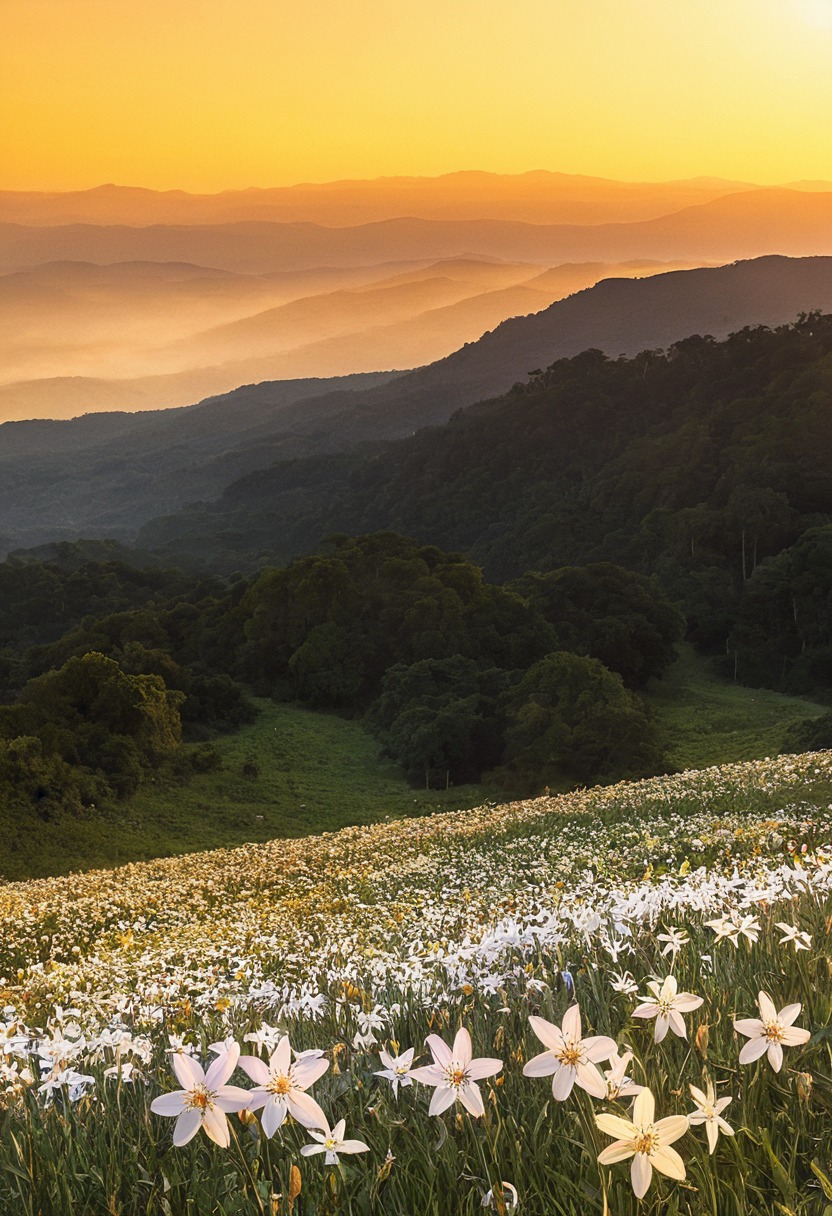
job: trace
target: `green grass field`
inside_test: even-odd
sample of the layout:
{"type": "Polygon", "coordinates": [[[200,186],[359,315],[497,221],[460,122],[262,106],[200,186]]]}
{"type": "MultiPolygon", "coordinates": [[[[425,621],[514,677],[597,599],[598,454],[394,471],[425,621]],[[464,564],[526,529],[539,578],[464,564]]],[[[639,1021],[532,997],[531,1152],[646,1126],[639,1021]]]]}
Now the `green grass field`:
{"type": "Polygon", "coordinates": [[[646,698],[658,727],[662,744],[672,767],[679,770],[705,767],[737,761],[759,759],[778,754],[787,727],[797,721],[829,712],[829,706],[763,689],[755,689],[725,681],[715,674],[709,661],[698,657],[689,646],[683,646],[678,660],[660,681],[653,681],[646,698]]]}
{"type": "MultiPolygon", "coordinates": [[[[498,795],[478,785],[429,792],[411,787],[396,765],[381,758],[375,740],[356,722],[262,699],[257,722],[213,742],[222,760],[220,769],[183,778],[172,764],[164,768],[130,800],[105,813],[81,820],[67,817],[38,825],[37,833],[23,833],[0,842],[0,873],[11,879],[43,876],[230,845],[336,830],[345,826],[475,805],[498,795]]],[[[665,678],[652,684],[647,697],[671,768],[682,770],[777,755],[786,727],[797,720],[826,712],[826,707],[801,699],[723,682],[704,661],[687,648],[665,678]]]]}

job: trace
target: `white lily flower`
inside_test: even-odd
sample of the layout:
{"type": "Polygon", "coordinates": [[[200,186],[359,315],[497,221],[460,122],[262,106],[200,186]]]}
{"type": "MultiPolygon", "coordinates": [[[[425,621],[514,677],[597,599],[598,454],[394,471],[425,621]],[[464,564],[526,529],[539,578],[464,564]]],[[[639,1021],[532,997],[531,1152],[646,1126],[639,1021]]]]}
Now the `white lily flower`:
{"type": "Polygon", "coordinates": [[[328,1128],[328,1121],[320,1105],[305,1091],[326,1072],[329,1062],[316,1053],[299,1057],[293,1063],[289,1037],[285,1034],[280,1040],[267,1065],[256,1056],[241,1056],[239,1062],[240,1066],[255,1083],[255,1087],[250,1093],[248,1109],[252,1111],[263,1109],[261,1119],[263,1130],[267,1138],[271,1138],[289,1113],[306,1128],[328,1128]]]}
{"type": "Polygon", "coordinates": [[[539,1017],[531,1016],[529,1022],[534,1032],[549,1050],[533,1058],[524,1065],[523,1075],[529,1077],[552,1076],[552,1096],[559,1101],[566,1101],[576,1083],[593,1097],[605,1098],[608,1085],[597,1066],[598,1062],[611,1059],[618,1051],[614,1040],[607,1036],[582,1037],[580,1009],[576,1003],[567,1009],[560,1028],[539,1017]]]}
{"type": "Polygon", "coordinates": [[[302,1146],[300,1151],[304,1157],[326,1152],[325,1165],[339,1165],[339,1154],[355,1154],[370,1151],[369,1146],[359,1140],[344,1140],[346,1122],[343,1118],[336,1125],[331,1131],[326,1120],[320,1131],[311,1130],[310,1134],[317,1143],[302,1146]]]}
{"type": "Polygon", "coordinates": [[[790,1004],[778,1012],[771,998],[767,993],[760,991],[758,995],[758,1004],[761,1019],[743,1019],[733,1021],[735,1030],[749,1039],[740,1052],[739,1063],[744,1064],[750,1063],[767,1053],[770,1065],[778,1073],[783,1065],[783,1046],[798,1046],[806,1043],[811,1036],[809,1031],[792,1025],[802,1009],[801,1003],[790,1004]]]}
{"type": "Polygon", "coordinates": [[[656,939],[666,943],[661,951],[662,955],[674,957],[690,940],[685,930],[678,928],[672,928],[666,933],[658,934],[656,939]]]}
{"type": "Polygon", "coordinates": [[[210,1139],[222,1147],[228,1147],[231,1140],[225,1114],[246,1109],[251,1095],[247,1090],[225,1084],[236,1068],[239,1057],[239,1047],[235,1044],[227,1053],[216,1056],[206,1074],[198,1062],[184,1053],[175,1053],[172,1058],[173,1070],[184,1089],[159,1096],[151,1104],[151,1110],[158,1115],[177,1118],[173,1139],[174,1146],[180,1147],[189,1142],[202,1126],[210,1139]]]}
{"type": "Polygon", "coordinates": [[[806,932],[801,930],[796,926],[790,925],[784,922],[776,922],[776,927],[780,929],[784,935],[780,940],[780,944],[794,944],[795,952],[802,950],[809,950],[811,946],[812,936],[806,932]]]}
{"type": "Polygon", "coordinates": [[[633,1058],[633,1052],[628,1050],[621,1056],[616,1052],[610,1059],[611,1068],[604,1073],[607,1091],[605,1096],[609,1100],[614,1100],[625,1097],[636,1096],[645,1087],[636,1083],[624,1074],[633,1058]]]}
{"type": "Polygon", "coordinates": [[[436,1087],[428,1110],[430,1115],[437,1115],[448,1109],[457,1099],[475,1118],[484,1115],[484,1106],[480,1089],[476,1082],[496,1074],[503,1068],[503,1061],[493,1058],[472,1058],[472,1045],[469,1032],[464,1028],[460,1028],[455,1037],[452,1049],[436,1034],[429,1035],[426,1040],[433,1056],[434,1064],[411,1070],[410,1074],[416,1081],[436,1087]]]}
{"type": "Polygon", "coordinates": [[[722,1112],[731,1101],[731,1096],[717,1099],[713,1082],[708,1078],[706,1093],[691,1084],[689,1087],[691,1095],[697,1107],[696,1111],[688,1115],[689,1126],[705,1125],[710,1154],[714,1153],[720,1130],[726,1135],[733,1136],[735,1131],[722,1116],[722,1112]]]}
{"type": "Polygon", "coordinates": [[[655,1102],[653,1093],[645,1087],[635,1099],[632,1121],[609,1113],[596,1114],[595,1120],[599,1130],[618,1139],[599,1154],[598,1160],[601,1165],[610,1165],[632,1158],[631,1181],[636,1198],[642,1198],[650,1186],[654,1168],[669,1177],[681,1181],[685,1179],[685,1166],[678,1152],[669,1146],[688,1131],[688,1119],[684,1116],[670,1116],[655,1122],[655,1102]]]}
{"type": "Polygon", "coordinates": [[[411,1048],[398,1056],[394,1057],[384,1049],[380,1049],[379,1054],[381,1061],[384,1066],[383,1070],[376,1070],[374,1074],[389,1080],[392,1085],[394,1096],[397,1096],[399,1086],[406,1087],[412,1086],[413,1082],[411,1072],[415,1049],[411,1048]]]}
{"type": "Polygon", "coordinates": [[[649,981],[647,985],[653,995],[653,999],[648,999],[633,1011],[633,1016],[647,1019],[656,1018],[654,1037],[656,1043],[663,1041],[670,1028],[678,1037],[687,1038],[687,1033],[682,1013],[695,1010],[703,1004],[703,998],[687,992],[678,993],[676,976],[668,975],[661,984],[658,980],[649,981]]]}

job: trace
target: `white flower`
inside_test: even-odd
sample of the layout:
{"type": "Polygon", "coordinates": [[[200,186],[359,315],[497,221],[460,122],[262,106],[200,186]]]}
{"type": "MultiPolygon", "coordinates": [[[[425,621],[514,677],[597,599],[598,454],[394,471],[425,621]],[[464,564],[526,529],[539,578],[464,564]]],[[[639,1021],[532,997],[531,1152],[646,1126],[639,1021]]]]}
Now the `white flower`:
{"type": "Polygon", "coordinates": [[[434,1064],[411,1070],[410,1074],[416,1081],[436,1087],[429,1108],[429,1115],[437,1115],[448,1109],[457,1100],[473,1115],[477,1117],[484,1115],[484,1106],[480,1089],[476,1082],[496,1074],[503,1068],[502,1060],[492,1058],[472,1059],[472,1045],[469,1032],[464,1028],[460,1028],[455,1037],[453,1047],[449,1048],[439,1036],[432,1034],[426,1040],[434,1059],[434,1064]]]}
{"type": "Polygon", "coordinates": [[[784,936],[780,940],[780,944],[794,943],[795,952],[802,950],[809,950],[811,946],[812,936],[806,932],[801,930],[796,926],[790,925],[784,922],[776,922],[776,927],[783,931],[784,936]]]}
{"type": "Polygon", "coordinates": [[[609,1101],[624,1097],[636,1096],[644,1087],[635,1083],[625,1074],[634,1054],[630,1051],[626,1051],[622,1057],[616,1052],[610,1059],[611,1068],[605,1071],[606,1087],[607,1091],[605,1096],[609,1101]]]}
{"type": "Polygon", "coordinates": [[[761,1019],[743,1019],[734,1021],[735,1030],[750,1040],[742,1048],[739,1059],[741,1065],[753,1062],[767,1052],[769,1061],[774,1071],[779,1072],[783,1062],[783,1047],[803,1045],[810,1037],[810,1031],[792,1026],[795,1020],[799,1016],[802,1006],[798,1003],[788,1005],[778,1012],[771,998],[767,993],[760,991],[758,995],[758,1004],[761,1019]]]}
{"type": "Polygon", "coordinates": [[[613,990],[628,995],[636,995],[638,991],[638,985],[634,978],[629,971],[621,973],[614,973],[610,983],[613,990]]]}
{"type": "Polygon", "coordinates": [[[759,922],[756,917],[750,916],[745,916],[737,926],[737,933],[746,937],[749,943],[755,943],[758,939],[761,929],[759,922]]]}
{"type": "Polygon", "coordinates": [[[183,1053],[175,1053],[172,1058],[173,1070],[184,1089],[159,1096],[151,1104],[151,1110],[158,1115],[177,1118],[173,1136],[174,1145],[181,1148],[203,1127],[208,1137],[221,1147],[228,1147],[231,1140],[225,1114],[245,1109],[248,1105],[251,1094],[241,1088],[227,1085],[227,1081],[236,1068],[239,1057],[239,1047],[235,1044],[228,1052],[218,1056],[211,1064],[206,1074],[197,1061],[183,1053]]]}
{"type": "Polygon", "coordinates": [[[657,935],[659,941],[663,941],[667,944],[662,948],[661,953],[666,956],[675,956],[690,940],[686,932],[680,928],[672,928],[666,933],[657,935]]]}
{"type": "Polygon", "coordinates": [[[271,1025],[265,1021],[263,1021],[259,1030],[248,1033],[244,1036],[244,1041],[254,1043],[260,1047],[266,1047],[269,1051],[273,1052],[286,1032],[279,1027],[271,1025]]]}
{"type": "Polygon", "coordinates": [[[480,1205],[484,1208],[493,1208],[501,1212],[511,1210],[518,1206],[519,1200],[516,1188],[511,1183],[502,1180],[498,1188],[491,1188],[483,1197],[480,1205]],[[495,1196],[494,1189],[500,1192],[499,1196],[495,1196]]]}
{"type": "Polygon", "coordinates": [[[688,1131],[688,1119],[684,1116],[671,1116],[655,1122],[655,1101],[651,1091],[645,1087],[635,1098],[632,1121],[613,1114],[603,1113],[595,1116],[596,1126],[606,1134],[618,1138],[598,1155],[598,1162],[603,1165],[610,1165],[632,1158],[631,1180],[635,1196],[642,1198],[651,1184],[653,1168],[670,1177],[680,1181],[685,1179],[685,1166],[679,1154],[669,1146],[688,1131]]]}
{"type": "Polygon", "coordinates": [[[653,999],[648,999],[633,1011],[633,1016],[641,1018],[656,1018],[654,1037],[657,1043],[663,1041],[669,1028],[679,1037],[686,1038],[687,1034],[685,1024],[681,1014],[695,1010],[703,1004],[703,998],[687,992],[678,993],[676,976],[668,975],[660,985],[658,980],[649,981],[647,986],[653,994],[653,999]]]}
{"type": "Polygon", "coordinates": [[[271,1138],[289,1113],[306,1128],[328,1128],[328,1121],[320,1105],[305,1091],[326,1072],[329,1062],[317,1053],[296,1058],[293,1064],[289,1037],[285,1034],[280,1040],[267,1065],[256,1056],[241,1056],[239,1062],[240,1066],[255,1083],[255,1088],[250,1092],[248,1109],[254,1111],[264,1109],[261,1118],[263,1130],[267,1138],[271,1138]]]}
{"type": "Polygon", "coordinates": [[[300,1151],[303,1156],[309,1156],[323,1152],[326,1152],[325,1165],[339,1165],[339,1154],[353,1154],[371,1151],[364,1142],[344,1139],[345,1125],[345,1120],[341,1119],[331,1131],[326,1121],[320,1131],[310,1131],[311,1136],[318,1143],[303,1146],[300,1151]]]}
{"type": "Polygon", "coordinates": [[[738,927],[735,921],[729,917],[724,916],[704,922],[706,926],[712,928],[716,935],[717,942],[723,939],[727,939],[731,941],[734,946],[738,947],[738,927]]]}
{"type": "Polygon", "coordinates": [[[734,1131],[725,1119],[721,1117],[721,1113],[731,1101],[731,1096],[717,1099],[713,1082],[709,1079],[707,1083],[707,1094],[691,1084],[689,1087],[691,1095],[697,1107],[696,1111],[688,1115],[688,1122],[690,1126],[705,1124],[710,1154],[714,1153],[720,1130],[727,1135],[734,1136],[734,1131]]]}
{"type": "Polygon", "coordinates": [[[534,1032],[549,1050],[533,1058],[524,1065],[523,1074],[528,1077],[552,1076],[552,1092],[556,1100],[563,1101],[567,1099],[576,1083],[594,1097],[603,1098],[607,1092],[607,1083],[596,1065],[600,1061],[611,1059],[618,1051],[614,1040],[606,1036],[594,1036],[582,1038],[580,1009],[575,1003],[567,1009],[560,1028],[539,1017],[531,1016],[529,1021],[534,1032]]]}
{"type": "Polygon", "coordinates": [[[415,1049],[411,1048],[395,1058],[384,1049],[380,1049],[379,1056],[384,1066],[383,1070],[376,1070],[374,1075],[381,1076],[391,1081],[394,1096],[397,1096],[399,1086],[406,1087],[412,1086],[411,1070],[415,1049]]]}

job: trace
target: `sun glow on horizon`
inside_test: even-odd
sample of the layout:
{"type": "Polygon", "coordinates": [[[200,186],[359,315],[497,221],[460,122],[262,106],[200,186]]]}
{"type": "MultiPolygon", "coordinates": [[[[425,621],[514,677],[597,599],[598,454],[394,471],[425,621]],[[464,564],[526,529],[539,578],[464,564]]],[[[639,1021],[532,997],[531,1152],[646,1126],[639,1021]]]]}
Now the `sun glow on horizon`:
{"type": "Polygon", "coordinates": [[[646,0],[625,9],[615,0],[433,0],[359,0],[347,7],[339,0],[177,0],[4,0],[0,72],[4,81],[5,153],[0,170],[0,187],[10,189],[81,189],[112,181],[157,188],[212,192],[225,189],[401,175],[432,176],[467,168],[517,174],[532,166],[630,181],[664,180],[705,174],[768,184],[806,178],[832,178],[832,60],[832,0],[701,0],[693,7],[646,0]]]}

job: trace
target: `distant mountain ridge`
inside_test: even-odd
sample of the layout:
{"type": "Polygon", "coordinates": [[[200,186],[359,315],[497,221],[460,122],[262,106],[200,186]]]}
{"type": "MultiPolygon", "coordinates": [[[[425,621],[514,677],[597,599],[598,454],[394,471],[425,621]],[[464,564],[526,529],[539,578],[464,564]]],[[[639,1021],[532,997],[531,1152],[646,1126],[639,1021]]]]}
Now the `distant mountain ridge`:
{"type": "MultiPolygon", "coordinates": [[[[500,395],[537,368],[594,346],[613,356],[667,346],[696,332],[720,337],[751,324],[779,325],[794,320],[801,311],[832,311],[832,258],[769,257],[722,267],[671,272],[640,280],[608,279],[532,315],[508,321],[447,357],[417,371],[331,383],[250,385],[186,409],[135,415],[90,416],[66,422],[17,423],[0,426],[0,504],[6,548],[86,535],[129,539],[144,522],[195,500],[217,500],[235,480],[280,461],[331,457],[354,450],[356,445],[405,437],[421,427],[443,424],[457,408],[500,395]]],[[[184,552],[195,517],[200,528],[218,528],[222,503],[167,522],[164,534],[184,552]]],[[[279,479],[290,466],[283,463],[267,476],[279,479]]]]}

